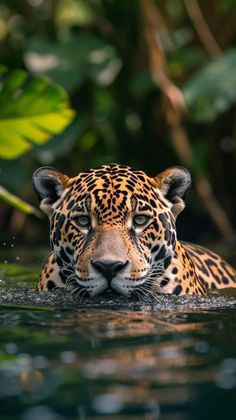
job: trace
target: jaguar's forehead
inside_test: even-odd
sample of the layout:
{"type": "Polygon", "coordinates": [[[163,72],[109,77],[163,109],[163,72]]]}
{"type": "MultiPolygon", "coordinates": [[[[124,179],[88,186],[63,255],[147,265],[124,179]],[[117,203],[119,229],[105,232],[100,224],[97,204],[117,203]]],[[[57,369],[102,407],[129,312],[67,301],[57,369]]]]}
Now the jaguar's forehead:
{"type": "MultiPolygon", "coordinates": [[[[83,206],[100,212],[103,214],[108,210],[112,210],[112,212],[131,211],[135,209],[137,205],[143,210],[151,210],[157,206],[158,190],[153,178],[151,178],[142,171],[133,169],[128,166],[113,164],[108,165],[104,165],[98,168],[92,169],[79,174],[74,178],[70,180],[70,186],[69,191],[65,198],[68,203],[69,199],[73,200],[73,208],[80,210],[78,203],[79,201],[82,211],[83,206]]],[[[69,204],[70,210],[72,207],[71,202],[69,204]]]]}
{"type": "Polygon", "coordinates": [[[128,193],[135,193],[139,192],[148,193],[153,189],[153,182],[152,178],[148,177],[143,171],[133,169],[128,166],[113,164],[109,165],[104,165],[98,168],[88,170],[88,171],[78,174],[73,180],[74,188],[79,190],[84,189],[88,192],[92,192],[92,193],[101,191],[104,192],[111,192],[116,196],[119,192],[128,193]]]}

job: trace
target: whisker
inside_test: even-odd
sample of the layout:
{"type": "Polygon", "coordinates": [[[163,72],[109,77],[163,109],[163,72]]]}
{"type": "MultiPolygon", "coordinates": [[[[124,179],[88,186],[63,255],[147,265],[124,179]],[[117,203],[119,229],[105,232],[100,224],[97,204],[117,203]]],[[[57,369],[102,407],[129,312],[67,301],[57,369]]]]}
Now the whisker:
{"type": "Polygon", "coordinates": [[[78,287],[80,286],[76,287],[71,291],[70,292],[73,296],[76,292],[80,291],[80,287],[78,287]]]}
{"type": "Polygon", "coordinates": [[[69,276],[66,280],[65,282],[65,286],[67,286],[74,283],[76,281],[76,277],[74,273],[73,275],[69,276]]]}

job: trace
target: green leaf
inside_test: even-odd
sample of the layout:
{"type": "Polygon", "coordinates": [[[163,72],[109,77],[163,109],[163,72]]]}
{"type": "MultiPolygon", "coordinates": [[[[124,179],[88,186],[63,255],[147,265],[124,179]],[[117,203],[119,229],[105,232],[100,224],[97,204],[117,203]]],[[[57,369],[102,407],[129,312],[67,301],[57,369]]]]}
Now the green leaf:
{"type": "Polygon", "coordinates": [[[74,115],[74,111],[69,108],[68,94],[62,88],[54,84],[45,76],[30,77],[27,73],[21,70],[14,70],[9,73],[5,67],[0,66],[0,75],[1,79],[0,90],[0,158],[9,159],[15,159],[31,148],[33,144],[43,144],[50,139],[53,135],[61,132],[71,121],[74,115]]]}
{"type": "Polygon", "coordinates": [[[41,213],[35,208],[29,204],[19,198],[11,193],[3,187],[0,184],[0,200],[1,200],[14,207],[23,212],[27,214],[33,214],[39,217],[41,217],[41,213]]]}
{"type": "Polygon", "coordinates": [[[194,119],[201,122],[212,122],[220,114],[229,109],[236,101],[236,74],[235,70],[236,66],[236,48],[228,51],[218,58],[206,65],[191,78],[184,86],[183,91],[188,106],[194,119]]]}

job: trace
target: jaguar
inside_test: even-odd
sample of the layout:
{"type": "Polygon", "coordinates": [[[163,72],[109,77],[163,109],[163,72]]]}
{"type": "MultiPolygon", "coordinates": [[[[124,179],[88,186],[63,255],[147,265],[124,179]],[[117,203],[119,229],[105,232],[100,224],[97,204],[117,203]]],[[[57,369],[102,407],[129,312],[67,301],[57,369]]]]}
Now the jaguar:
{"type": "Polygon", "coordinates": [[[236,271],[218,255],[200,246],[177,240],[176,219],[185,206],[185,198],[191,184],[191,177],[188,170],[179,166],[172,167],[151,178],[142,171],[118,164],[109,164],[83,172],[72,178],[50,167],[41,167],[33,174],[33,183],[40,202],[40,208],[50,219],[50,238],[52,251],[45,261],[38,284],[38,291],[65,288],[73,293],[77,292],[81,296],[95,296],[111,290],[122,295],[144,299],[161,293],[177,295],[205,295],[209,289],[221,289],[227,287],[236,287],[236,271]]]}

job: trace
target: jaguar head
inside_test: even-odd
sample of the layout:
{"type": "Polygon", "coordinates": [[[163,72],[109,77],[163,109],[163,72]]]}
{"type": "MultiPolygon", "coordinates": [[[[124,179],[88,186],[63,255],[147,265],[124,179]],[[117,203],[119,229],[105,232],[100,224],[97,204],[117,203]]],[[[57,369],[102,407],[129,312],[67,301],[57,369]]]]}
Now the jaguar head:
{"type": "Polygon", "coordinates": [[[107,289],[112,289],[124,295],[147,293],[163,274],[171,262],[175,251],[176,239],[175,219],[184,207],[184,199],[191,182],[190,174],[185,168],[179,167],[170,168],[154,177],[150,177],[141,171],[134,170],[129,167],[114,164],[104,166],[81,173],[74,178],[70,178],[53,168],[47,167],[40,168],[34,173],[33,180],[34,186],[39,198],[41,210],[49,216],[51,233],[51,244],[58,264],[61,270],[66,270],[77,286],[94,296],[101,293],[107,289]]]}

